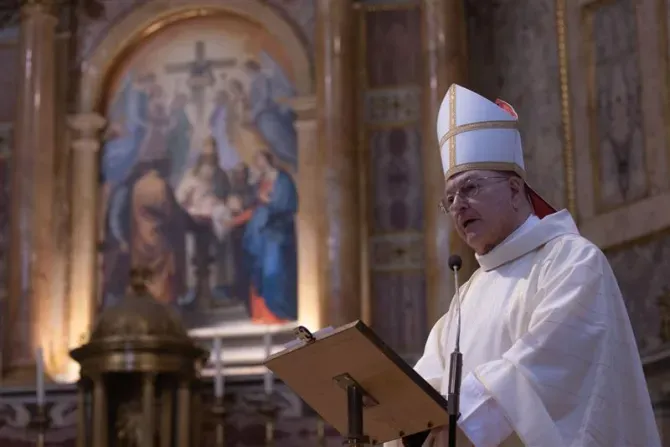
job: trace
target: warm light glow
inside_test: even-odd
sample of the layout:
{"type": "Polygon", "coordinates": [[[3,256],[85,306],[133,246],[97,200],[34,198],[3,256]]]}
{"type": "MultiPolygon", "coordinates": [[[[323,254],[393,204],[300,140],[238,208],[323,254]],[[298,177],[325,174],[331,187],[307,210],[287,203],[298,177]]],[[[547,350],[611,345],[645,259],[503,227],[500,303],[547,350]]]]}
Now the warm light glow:
{"type": "MultiPolygon", "coordinates": [[[[321,177],[321,170],[314,168],[320,164],[318,152],[315,148],[317,144],[317,120],[311,119],[299,119],[296,123],[300,156],[297,178],[299,192],[299,206],[296,218],[298,261],[298,317],[299,323],[314,332],[326,326],[328,322],[323,320],[325,311],[322,307],[327,301],[326,290],[323,277],[322,254],[326,248],[324,243],[322,230],[319,226],[323,212],[323,205],[321,189],[314,186],[326,181],[321,177]]],[[[294,99],[292,104],[295,110],[304,112],[315,107],[314,97],[305,97],[301,99],[294,99]]]]}
{"type": "MultiPolygon", "coordinates": [[[[319,282],[321,277],[319,270],[319,264],[320,242],[318,228],[318,222],[315,218],[304,211],[299,211],[297,217],[298,251],[298,322],[313,332],[322,328],[324,323],[321,319],[322,286],[319,282]]],[[[307,193],[307,187],[302,191],[307,193]]]]}
{"type": "Polygon", "coordinates": [[[65,268],[67,256],[65,250],[61,251],[62,245],[54,247],[49,278],[50,293],[45,306],[46,313],[40,313],[40,321],[35,322],[39,334],[36,342],[42,351],[45,375],[51,380],[58,382],[69,381],[67,378],[63,378],[63,373],[69,361],[67,345],[67,329],[65,325],[65,315],[66,277],[67,273],[65,268]]]}
{"type": "MultiPolygon", "coordinates": [[[[67,343],[68,351],[80,346],[87,341],[91,324],[91,306],[94,301],[93,297],[94,293],[93,288],[93,275],[90,271],[90,267],[84,265],[86,256],[82,254],[77,259],[76,264],[72,268],[80,273],[71,273],[71,290],[69,303],[69,324],[67,337],[68,337],[67,343]]],[[[79,373],[79,366],[74,360],[69,359],[66,369],[67,381],[77,381],[79,373]]],[[[93,265],[94,260],[89,260],[89,265],[93,265]]]]}
{"type": "MultiPolygon", "coordinates": [[[[67,332],[67,352],[80,346],[87,341],[92,323],[92,306],[95,301],[94,280],[94,270],[96,261],[89,250],[82,246],[91,242],[79,237],[80,241],[74,242],[78,238],[73,238],[73,244],[79,245],[78,250],[73,250],[77,255],[71,260],[70,283],[70,294],[68,302],[69,312],[69,324],[67,332]]],[[[74,382],[78,380],[79,374],[79,365],[66,354],[68,358],[59,374],[63,382],[74,382]]]]}

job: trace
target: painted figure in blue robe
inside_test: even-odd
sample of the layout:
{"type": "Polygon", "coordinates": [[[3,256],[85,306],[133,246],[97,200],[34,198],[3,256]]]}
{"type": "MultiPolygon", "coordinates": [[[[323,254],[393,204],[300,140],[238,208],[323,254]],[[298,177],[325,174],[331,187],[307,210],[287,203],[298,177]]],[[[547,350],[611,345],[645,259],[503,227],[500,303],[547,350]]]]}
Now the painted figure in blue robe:
{"type": "Polygon", "coordinates": [[[297,136],[294,123],[296,118],[295,112],[288,106],[279,102],[281,98],[287,99],[295,95],[295,90],[279,65],[275,63],[267,53],[261,53],[260,63],[252,60],[246,62],[245,69],[250,78],[249,95],[250,118],[266,141],[273,154],[293,169],[297,169],[297,136]]]}
{"type": "MultiPolygon", "coordinates": [[[[261,175],[257,188],[255,205],[247,210],[248,222],[243,236],[244,264],[251,284],[250,291],[251,318],[254,323],[273,324],[297,320],[297,248],[295,224],[295,216],[298,206],[298,198],[295,183],[288,173],[276,167],[273,155],[268,152],[260,152],[255,158],[255,165],[261,175]]],[[[243,214],[237,222],[244,220],[243,214]]]]}
{"type": "Polygon", "coordinates": [[[114,97],[108,112],[108,119],[110,123],[103,149],[101,171],[104,183],[108,185],[115,185],[124,180],[129,174],[136,161],[140,145],[144,139],[146,132],[146,123],[150,96],[148,91],[151,86],[155,84],[155,76],[150,74],[137,78],[133,72],[129,72],[123,79],[117,93],[114,97]]]}

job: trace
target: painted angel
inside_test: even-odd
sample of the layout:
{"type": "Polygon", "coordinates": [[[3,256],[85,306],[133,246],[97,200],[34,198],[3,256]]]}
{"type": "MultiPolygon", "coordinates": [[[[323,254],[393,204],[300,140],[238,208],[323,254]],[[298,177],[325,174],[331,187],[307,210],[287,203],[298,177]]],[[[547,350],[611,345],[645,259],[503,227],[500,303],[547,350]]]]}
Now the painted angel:
{"type": "Polygon", "coordinates": [[[296,116],[292,109],[287,105],[281,103],[281,99],[285,99],[295,96],[296,92],[294,86],[282,68],[268,53],[261,51],[258,60],[250,60],[245,63],[244,68],[250,78],[249,95],[249,106],[250,118],[268,144],[272,153],[280,159],[295,169],[297,165],[297,136],[294,124],[296,116]]]}

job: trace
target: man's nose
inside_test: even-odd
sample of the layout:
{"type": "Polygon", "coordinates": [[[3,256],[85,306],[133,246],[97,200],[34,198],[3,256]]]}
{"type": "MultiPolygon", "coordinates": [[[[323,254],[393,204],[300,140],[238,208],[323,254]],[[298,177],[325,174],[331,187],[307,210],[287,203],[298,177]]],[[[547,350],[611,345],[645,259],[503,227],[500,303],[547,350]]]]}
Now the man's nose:
{"type": "Polygon", "coordinates": [[[450,207],[451,210],[454,211],[465,208],[467,205],[467,200],[463,198],[460,194],[456,194],[453,201],[451,206],[450,207]]]}

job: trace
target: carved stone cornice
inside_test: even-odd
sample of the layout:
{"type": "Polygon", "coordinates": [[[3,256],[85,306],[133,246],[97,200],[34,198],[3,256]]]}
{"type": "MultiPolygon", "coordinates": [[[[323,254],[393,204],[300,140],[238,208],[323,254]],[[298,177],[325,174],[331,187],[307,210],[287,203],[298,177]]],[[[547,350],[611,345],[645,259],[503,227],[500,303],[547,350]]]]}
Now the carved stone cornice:
{"type": "Polygon", "coordinates": [[[67,1],[63,0],[19,0],[19,9],[21,20],[26,20],[32,18],[36,18],[51,19],[55,24],[58,20],[57,16],[57,7],[66,5],[67,1]]]}
{"type": "Polygon", "coordinates": [[[81,113],[79,114],[71,115],[67,117],[68,126],[79,134],[79,139],[97,139],[99,132],[104,128],[107,120],[102,116],[96,113],[81,113]]]}

